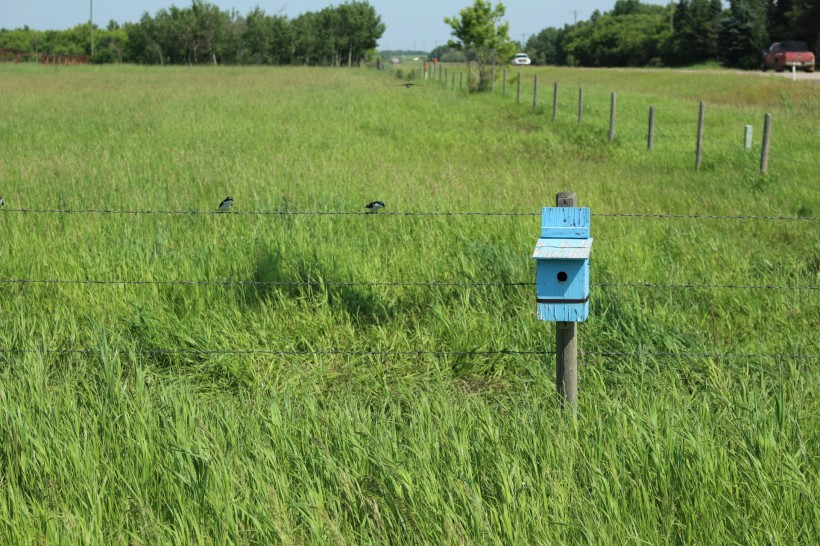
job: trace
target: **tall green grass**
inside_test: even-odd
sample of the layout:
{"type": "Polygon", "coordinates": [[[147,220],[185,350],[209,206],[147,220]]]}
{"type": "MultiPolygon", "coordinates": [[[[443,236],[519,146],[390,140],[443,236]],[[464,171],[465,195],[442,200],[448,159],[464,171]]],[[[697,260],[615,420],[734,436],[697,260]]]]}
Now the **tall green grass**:
{"type": "MultiPolygon", "coordinates": [[[[581,363],[579,418],[562,417],[553,387],[552,326],[535,320],[531,287],[327,285],[112,285],[0,283],[0,349],[0,368],[0,542],[16,544],[490,543],[494,544],[731,543],[814,544],[818,537],[819,361],[785,356],[765,358],[669,357],[652,353],[820,355],[820,298],[814,289],[782,290],[593,287],[591,319],[580,327],[581,363]],[[248,349],[317,354],[230,353],[248,349]]],[[[559,81],[560,116],[551,121],[551,87],[534,115],[528,98],[460,94],[431,81],[408,90],[372,70],[0,66],[0,193],[7,203],[0,215],[0,279],[74,279],[245,281],[532,282],[531,252],[539,232],[537,216],[346,216],[33,214],[8,209],[213,210],[227,194],[235,198],[235,211],[360,211],[371,199],[385,200],[388,211],[536,211],[553,203],[556,191],[571,190],[595,212],[817,217],[820,210],[815,126],[820,107],[817,86],[749,75],[684,74],[664,71],[538,70],[540,81],[559,81]],[[766,111],[775,117],[769,174],[758,173],[759,154],[742,150],[743,124],[754,123],[758,139],[766,111]],[[700,172],[693,169],[698,100],[707,101],[705,160],[700,172]],[[609,92],[617,91],[619,124],[615,144],[607,143],[609,92]],[[656,151],[645,151],[646,110],[657,108],[656,151]],[[574,119],[578,85],[584,86],[587,105],[582,126],[574,119]]],[[[815,221],[653,219],[595,216],[592,282],[817,286],[820,279],[820,239],[815,221]]]]}

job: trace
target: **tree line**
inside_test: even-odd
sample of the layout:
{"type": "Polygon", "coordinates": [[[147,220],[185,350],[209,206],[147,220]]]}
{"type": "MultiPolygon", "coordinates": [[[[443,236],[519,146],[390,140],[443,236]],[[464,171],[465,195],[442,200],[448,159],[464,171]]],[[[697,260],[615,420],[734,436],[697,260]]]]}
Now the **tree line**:
{"type": "MultiPolygon", "coordinates": [[[[650,66],[683,66],[713,61],[728,67],[753,69],[760,67],[762,50],[775,41],[794,40],[803,41],[816,51],[820,48],[820,0],[731,0],[725,9],[721,0],[678,0],[665,6],[643,3],[638,0],[617,0],[612,10],[604,13],[596,10],[590,18],[562,28],[550,27],[544,29],[519,46],[521,51],[526,51],[534,62],[541,64],[599,67],[650,66]]],[[[464,53],[448,45],[437,48],[430,55],[444,61],[464,61],[464,53]]]]}
{"type": "Polygon", "coordinates": [[[229,64],[254,64],[357,65],[375,50],[377,41],[386,30],[381,18],[367,1],[352,1],[315,12],[306,12],[291,20],[285,16],[267,14],[258,6],[243,16],[234,10],[225,11],[202,0],[194,0],[189,7],[181,8],[174,6],[160,10],[153,16],[145,12],[138,22],[118,23],[112,20],[104,29],[83,24],[64,31],[38,31],[25,28],[12,30],[0,29],[0,50],[17,51],[35,56],[70,55],[84,55],[98,63],[123,62],[166,65],[229,64]]]}

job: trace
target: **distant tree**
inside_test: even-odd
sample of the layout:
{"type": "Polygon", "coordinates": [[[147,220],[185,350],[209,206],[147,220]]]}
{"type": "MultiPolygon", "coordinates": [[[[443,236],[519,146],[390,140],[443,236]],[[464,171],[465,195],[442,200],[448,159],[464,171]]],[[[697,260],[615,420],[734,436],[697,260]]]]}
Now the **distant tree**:
{"type": "Polygon", "coordinates": [[[767,30],[771,41],[805,41],[811,47],[820,46],[817,42],[820,37],[820,0],[767,0],[766,4],[767,12],[767,30]]]}
{"type": "Polygon", "coordinates": [[[684,65],[718,59],[718,35],[722,14],[721,0],[679,0],[674,9],[672,21],[672,32],[664,46],[663,59],[666,64],[673,65],[684,65]]]}
{"type": "Polygon", "coordinates": [[[448,45],[441,45],[432,50],[427,57],[428,60],[438,59],[441,62],[466,62],[466,58],[463,52],[457,49],[449,47],[448,45]]]}
{"type": "Polygon", "coordinates": [[[558,65],[562,65],[566,64],[566,55],[564,51],[563,41],[565,36],[568,31],[568,27],[561,29],[549,27],[530,37],[525,46],[525,50],[535,63],[539,64],[558,65]]]}
{"type": "Polygon", "coordinates": [[[354,63],[358,65],[360,60],[364,58],[367,51],[376,47],[377,41],[383,34],[386,28],[372,6],[366,1],[355,1],[341,5],[336,8],[338,15],[337,23],[339,28],[337,34],[338,38],[338,52],[347,58],[347,66],[352,67],[354,63]]]}
{"type": "Polygon", "coordinates": [[[457,39],[448,41],[448,46],[465,52],[468,62],[468,74],[471,74],[470,65],[473,60],[477,66],[477,77],[475,81],[470,81],[471,89],[482,91],[486,89],[490,83],[492,65],[498,62],[507,62],[515,53],[515,44],[509,39],[509,23],[501,21],[505,14],[505,6],[500,3],[494,7],[490,0],[475,0],[473,5],[462,10],[459,16],[447,17],[443,20],[452,27],[452,35],[457,39]]]}
{"type": "Polygon", "coordinates": [[[667,38],[668,28],[663,13],[653,10],[640,10],[635,8],[633,4],[628,4],[626,9],[622,8],[619,15],[613,15],[614,11],[601,16],[594,21],[579,23],[568,31],[563,41],[563,47],[568,60],[583,66],[642,66],[658,64],[662,45],[667,38]]]}
{"type": "Polygon", "coordinates": [[[732,0],[728,15],[721,22],[719,34],[721,58],[723,66],[748,69],[759,68],[761,61],[761,51],[768,46],[769,39],[765,24],[765,6],[752,0],[732,0]]]}

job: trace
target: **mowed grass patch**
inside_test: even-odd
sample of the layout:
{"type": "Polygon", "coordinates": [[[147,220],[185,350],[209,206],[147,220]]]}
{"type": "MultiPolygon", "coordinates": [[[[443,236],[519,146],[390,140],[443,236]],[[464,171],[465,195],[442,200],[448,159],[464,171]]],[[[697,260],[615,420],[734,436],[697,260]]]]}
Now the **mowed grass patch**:
{"type": "Polygon", "coordinates": [[[0,423],[5,442],[0,447],[0,535],[5,543],[351,543],[681,543],[726,542],[812,544],[818,535],[818,370],[818,347],[820,259],[816,221],[593,217],[593,284],[803,286],[791,290],[593,286],[591,319],[582,326],[579,420],[562,417],[554,392],[553,326],[535,320],[532,287],[480,284],[533,282],[532,252],[541,222],[536,215],[486,216],[26,213],[11,208],[211,212],[229,194],[236,212],[364,212],[364,203],[384,199],[387,212],[538,212],[558,191],[573,190],[595,212],[817,217],[818,164],[810,135],[818,107],[816,87],[735,74],[723,86],[715,75],[638,71],[544,71],[568,90],[584,85],[590,108],[579,128],[568,101],[555,123],[548,109],[532,115],[530,101],[458,93],[430,81],[407,90],[390,77],[367,70],[4,66],[0,68],[0,193],[7,202],[0,216],[0,280],[209,281],[210,285],[0,283],[0,423]],[[741,150],[743,125],[769,111],[775,118],[770,172],[759,174],[756,153],[741,150]],[[708,101],[705,164],[694,172],[694,144],[699,97],[708,101]],[[647,153],[639,135],[649,103],[658,107],[658,153],[647,153]],[[617,91],[624,131],[607,143],[609,91],[617,91]],[[780,355],[770,357],[664,356],[658,353],[698,355],[780,355]],[[433,281],[464,285],[399,285],[433,281]]]}

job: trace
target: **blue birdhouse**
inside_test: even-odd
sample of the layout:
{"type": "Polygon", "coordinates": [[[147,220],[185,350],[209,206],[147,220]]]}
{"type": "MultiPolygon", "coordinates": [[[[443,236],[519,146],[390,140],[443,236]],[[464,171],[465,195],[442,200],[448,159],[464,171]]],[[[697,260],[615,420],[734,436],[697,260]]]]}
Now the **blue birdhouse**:
{"type": "Polygon", "coordinates": [[[542,222],[541,235],[537,242],[533,255],[536,262],[536,287],[537,319],[546,321],[585,322],[589,312],[589,260],[593,240],[590,236],[590,209],[577,207],[542,208],[542,222]]]}

